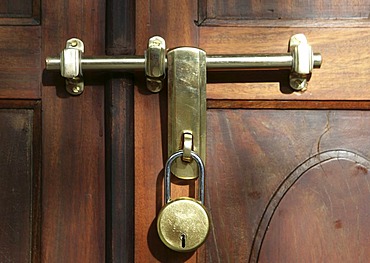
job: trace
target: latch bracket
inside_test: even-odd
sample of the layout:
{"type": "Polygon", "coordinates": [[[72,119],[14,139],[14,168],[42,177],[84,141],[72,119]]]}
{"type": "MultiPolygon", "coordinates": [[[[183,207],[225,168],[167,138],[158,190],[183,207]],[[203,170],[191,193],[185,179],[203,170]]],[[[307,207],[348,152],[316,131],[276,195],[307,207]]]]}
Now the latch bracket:
{"type": "MultiPolygon", "coordinates": [[[[181,47],[170,50],[167,55],[168,71],[168,154],[170,155],[183,148],[185,153],[192,146],[192,151],[196,152],[205,163],[206,145],[206,52],[200,49],[191,47],[181,47]]],[[[195,163],[179,158],[173,163],[171,171],[176,176],[182,179],[193,179],[198,177],[198,168],[195,163]]]]}
{"type": "Polygon", "coordinates": [[[314,66],[314,54],[311,45],[308,44],[307,39],[304,34],[295,34],[290,39],[288,52],[291,52],[293,60],[292,70],[289,78],[290,82],[290,86],[295,90],[300,91],[304,91],[307,89],[308,81],[311,76],[312,71],[314,66]]]}
{"type": "Polygon", "coordinates": [[[61,52],[60,59],[60,64],[61,74],[66,80],[66,90],[72,95],[79,95],[83,92],[84,88],[84,84],[82,70],[82,64],[81,62],[82,58],[82,54],[84,51],[84,45],[81,40],[76,38],[71,38],[66,43],[66,48],[61,52]]]}
{"type": "Polygon", "coordinates": [[[148,48],[145,53],[145,70],[147,81],[147,88],[152,92],[158,92],[162,89],[163,83],[162,83],[165,77],[165,73],[166,67],[165,63],[166,55],[166,49],[165,40],[161,37],[155,36],[150,38],[148,44],[148,48]]]}

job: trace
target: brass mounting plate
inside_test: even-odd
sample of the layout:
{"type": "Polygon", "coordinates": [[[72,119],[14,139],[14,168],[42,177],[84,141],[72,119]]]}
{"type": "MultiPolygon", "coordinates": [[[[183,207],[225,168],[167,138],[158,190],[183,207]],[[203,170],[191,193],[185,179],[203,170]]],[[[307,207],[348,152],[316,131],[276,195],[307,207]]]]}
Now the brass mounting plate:
{"type": "MultiPolygon", "coordinates": [[[[193,141],[191,150],[197,153],[205,163],[206,147],[206,52],[200,49],[191,47],[181,47],[170,50],[167,54],[168,76],[168,156],[183,148],[183,142],[184,134],[192,134],[193,141]]],[[[177,177],[183,179],[194,179],[198,177],[198,168],[195,162],[186,162],[180,158],[173,163],[171,171],[177,177]]]]}

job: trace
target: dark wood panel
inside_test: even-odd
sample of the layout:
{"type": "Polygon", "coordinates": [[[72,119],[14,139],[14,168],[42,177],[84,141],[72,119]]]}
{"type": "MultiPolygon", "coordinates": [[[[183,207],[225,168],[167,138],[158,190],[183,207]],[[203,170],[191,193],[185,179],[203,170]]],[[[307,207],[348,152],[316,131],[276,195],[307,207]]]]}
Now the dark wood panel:
{"type": "Polygon", "coordinates": [[[200,0],[200,22],[214,25],[235,24],[246,24],[250,23],[259,24],[269,24],[275,26],[284,24],[288,24],[293,21],[302,25],[308,21],[321,21],[325,21],[329,24],[337,24],[340,20],[342,24],[346,20],[351,20],[357,22],[365,22],[366,24],[370,10],[370,6],[369,2],[365,0],[357,1],[355,5],[352,1],[338,0],[334,0],[328,1],[324,0],[306,1],[302,0],[284,1],[267,1],[269,0],[258,1],[252,0],[248,1],[236,0],[232,1],[212,0],[200,0]]]}
{"type": "Polygon", "coordinates": [[[207,102],[207,108],[210,109],[282,109],[280,108],[287,109],[333,109],[337,110],[340,109],[344,110],[345,109],[349,110],[356,109],[363,109],[370,110],[370,105],[369,101],[323,101],[315,100],[311,101],[293,100],[275,100],[277,101],[271,100],[216,100],[208,99],[207,102]]]}
{"type": "Polygon", "coordinates": [[[0,98],[10,98],[15,99],[19,98],[32,99],[37,99],[41,97],[40,86],[42,72],[41,67],[40,55],[41,53],[41,31],[39,27],[4,27],[0,27],[0,51],[2,58],[0,61],[0,76],[1,80],[0,87],[0,98]]]}
{"type": "MultiPolygon", "coordinates": [[[[204,262],[224,261],[237,262],[248,262],[254,240],[260,223],[271,199],[284,181],[293,171],[308,159],[315,155],[326,151],[340,149],[346,151],[351,151],[363,156],[370,156],[368,140],[370,136],[370,111],[355,110],[351,111],[339,110],[271,110],[256,109],[236,110],[226,110],[210,109],[207,114],[207,145],[206,204],[210,211],[213,223],[213,227],[205,247],[205,257],[204,262]]],[[[325,175],[330,178],[339,172],[340,166],[335,169],[325,169],[325,175]]],[[[351,195],[339,195],[347,202],[351,202],[351,195]]],[[[367,218],[362,218],[366,224],[370,224],[367,218]]],[[[361,200],[368,199],[365,192],[361,200]]],[[[319,179],[311,184],[321,184],[319,179]]],[[[303,226],[297,222],[297,227],[303,226]]],[[[357,186],[355,182],[351,185],[357,186]]]]}
{"type": "Polygon", "coordinates": [[[154,35],[160,35],[165,39],[167,47],[171,48],[179,46],[192,46],[196,45],[198,39],[198,35],[197,33],[198,29],[194,22],[197,18],[197,5],[195,1],[191,2],[178,2],[155,0],[157,1],[150,1],[140,0],[136,2],[136,14],[140,14],[136,18],[137,23],[136,34],[136,54],[144,54],[144,50],[146,50],[149,38],[154,35]]]}
{"type": "Polygon", "coordinates": [[[33,2],[32,0],[23,1],[25,0],[14,0],[10,1],[3,1],[3,2],[0,6],[0,17],[15,17],[20,16],[22,17],[27,16],[31,16],[32,12],[32,8],[33,2]]]}
{"type": "Polygon", "coordinates": [[[289,71],[263,71],[220,73],[208,75],[207,99],[266,100],[370,100],[370,93],[367,84],[370,80],[370,56],[368,49],[370,42],[370,31],[365,28],[298,28],[259,28],[259,29],[239,27],[200,27],[200,46],[209,54],[230,54],[283,53],[287,52],[288,42],[291,36],[297,33],[304,33],[312,46],[314,51],[322,54],[323,62],[320,69],[314,69],[306,93],[293,92],[288,83],[289,71]]]}
{"type": "MultiPolygon", "coordinates": [[[[104,87],[85,85],[85,92],[80,96],[74,97],[66,93],[64,82],[61,78],[54,77],[56,81],[42,87],[43,112],[43,144],[43,188],[42,262],[94,262],[99,263],[105,261],[106,226],[105,221],[105,141],[104,118],[104,87]]],[[[98,0],[84,1],[69,0],[65,1],[45,0],[42,4],[42,30],[43,42],[42,57],[58,55],[65,45],[66,40],[72,37],[77,37],[83,40],[85,45],[85,54],[90,55],[103,55],[105,39],[104,31],[105,9],[105,1],[98,0]]]]}
{"type": "MultiPolygon", "coordinates": [[[[118,263],[119,262],[127,263],[134,262],[134,150],[134,88],[133,75],[129,74],[110,74],[107,78],[105,90],[105,118],[106,140],[106,214],[106,241],[106,262],[118,263]]],[[[135,1],[131,0],[108,0],[107,5],[106,40],[106,55],[133,55],[135,51],[135,1]]]]}
{"type": "MultiPolygon", "coordinates": [[[[343,151],[332,151],[314,157],[314,164],[310,159],[299,167],[295,173],[287,179],[287,183],[293,179],[297,180],[292,186],[283,184],[270,204],[274,204],[273,215],[269,220],[268,228],[263,241],[258,262],[318,262],[322,261],[329,262],[367,262],[370,255],[368,248],[370,243],[367,233],[370,226],[368,201],[370,197],[369,174],[370,162],[359,155],[343,151]]],[[[251,262],[256,262],[256,258],[252,258],[251,262]]]]}
{"type": "Polygon", "coordinates": [[[125,262],[129,263],[134,261],[134,150],[133,103],[133,96],[134,88],[132,75],[125,75],[110,78],[107,82],[105,91],[106,115],[106,168],[107,216],[107,252],[107,262],[125,262]]]}
{"type": "Polygon", "coordinates": [[[37,102],[4,101],[0,100],[0,143],[1,147],[0,152],[0,205],[1,209],[0,220],[0,262],[38,262],[40,254],[40,205],[40,149],[39,145],[40,141],[40,108],[37,102]]]}
{"type": "Polygon", "coordinates": [[[35,25],[39,24],[40,20],[40,0],[14,0],[10,1],[3,1],[0,6],[0,25],[35,25]]]}
{"type": "Polygon", "coordinates": [[[107,10],[106,33],[106,51],[107,55],[133,55],[135,52],[135,1],[131,0],[107,0],[107,10]]]}
{"type": "Polygon", "coordinates": [[[266,0],[260,1],[255,1],[251,0],[247,1],[237,0],[231,1],[211,0],[207,0],[207,9],[211,17],[219,17],[245,19],[299,19],[322,18],[338,19],[343,18],[363,18],[367,19],[370,8],[369,2],[365,0],[356,1],[356,4],[350,1],[336,0],[327,1],[323,0],[306,1],[302,0],[294,0],[289,2],[283,1],[270,1],[266,0]]]}

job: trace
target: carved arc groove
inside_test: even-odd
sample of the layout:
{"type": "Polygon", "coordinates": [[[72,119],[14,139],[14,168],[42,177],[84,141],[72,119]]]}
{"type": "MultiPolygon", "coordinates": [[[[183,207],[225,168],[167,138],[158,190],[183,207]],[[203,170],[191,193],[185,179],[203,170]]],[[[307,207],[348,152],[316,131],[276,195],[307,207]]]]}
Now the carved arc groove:
{"type": "Polygon", "coordinates": [[[249,262],[253,263],[258,262],[258,260],[262,245],[269,225],[272,219],[274,214],[280,203],[283,198],[288,191],[297,181],[305,172],[318,165],[326,161],[337,159],[344,159],[356,162],[358,164],[362,165],[366,167],[370,167],[370,161],[359,155],[353,152],[345,150],[330,150],[318,154],[311,157],[305,161],[294,170],[283,182],[273,196],[270,201],[264,213],[257,229],[255,237],[253,243],[249,262]]]}

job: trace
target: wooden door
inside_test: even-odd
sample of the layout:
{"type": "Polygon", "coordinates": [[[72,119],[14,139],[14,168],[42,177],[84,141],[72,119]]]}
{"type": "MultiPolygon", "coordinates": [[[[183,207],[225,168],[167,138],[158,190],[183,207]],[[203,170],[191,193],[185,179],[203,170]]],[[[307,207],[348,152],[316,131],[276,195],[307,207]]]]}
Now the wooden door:
{"type": "MultiPolygon", "coordinates": [[[[168,48],[187,45],[201,47],[209,54],[262,53],[285,53],[290,35],[304,32],[316,53],[321,51],[324,61],[321,69],[314,71],[306,93],[293,92],[288,85],[289,72],[279,71],[267,72],[261,71],[208,74],[207,97],[207,134],[206,205],[210,211],[213,224],[208,240],[197,252],[185,254],[172,252],[161,243],[156,232],[156,217],[163,203],[163,167],[167,157],[166,91],[156,95],[146,93],[144,83],[138,81],[135,95],[135,262],[367,262],[370,256],[368,231],[370,227],[369,206],[370,195],[369,180],[370,96],[369,87],[370,75],[369,50],[370,38],[368,17],[370,6],[368,1],[319,0],[313,1],[224,1],[220,0],[178,1],[136,1],[136,52],[143,55],[148,37],[159,34],[166,39],[168,48]]],[[[175,196],[190,194],[187,186],[174,182],[175,196]]]]}
{"type": "MultiPolygon", "coordinates": [[[[369,241],[366,234],[370,223],[368,218],[369,118],[369,54],[369,4],[365,1],[358,2],[318,0],[308,4],[303,1],[273,3],[253,1],[136,1],[136,23],[134,19],[134,1],[112,0],[68,1],[62,0],[17,0],[0,4],[0,11],[0,144],[0,207],[0,262],[289,262],[367,262],[369,241]],[[157,236],[155,219],[162,204],[163,166],[167,156],[166,91],[153,95],[146,91],[144,78],[137,73],[135,92],[132,75],[124,73],[104,74],[86,74],[86,89],[83,95],[74,98],[65,92],[63,79],[58,74],[44,71],[44,57],[59,54],[68,38],[79,37],[84,41],[87,55],[144,53],[148,37],[158,34],[165,38],[169,47],[186,45],[203,47],[208,53],[285,53],[289,36],[304,32],[316,51],[323,53],[324,61],[322,68],[314,72],[307,93],[292,93],[287,84],[288,72],[262,72],[210,74],[207,90],[207,114],[208,136],[207,147],[206,204],[211,213],[213,226],[206,244],[195,253],[179,254],[166,249],[157,236]],[[132,205],[135,198],[135,222],[132,205]],[[133,126],[133,107],[135,111],[135,126],[133,126]]],[[[174,195],[187,195],[189,189],[179,183],[174,186],[174,195]]]]}
{"type": "Polygon", "coordinates": [[[86,73],[85,93],[77,98],[65,92],[65,84],[59,73],[45,71],[45,56],[57,56],[65,46],[66,39],[77,37],[85,41],[85,55],[132,54],[134,49],[134,1],[96,0],[83,1],[69,0],[13,0],[0,3],[0,196],[0,262],[133,262],[133,114],[133,82],[130,74],[103,75],[86,73]]]}

